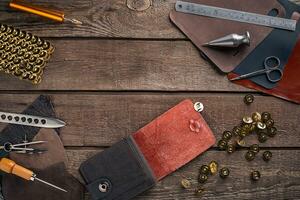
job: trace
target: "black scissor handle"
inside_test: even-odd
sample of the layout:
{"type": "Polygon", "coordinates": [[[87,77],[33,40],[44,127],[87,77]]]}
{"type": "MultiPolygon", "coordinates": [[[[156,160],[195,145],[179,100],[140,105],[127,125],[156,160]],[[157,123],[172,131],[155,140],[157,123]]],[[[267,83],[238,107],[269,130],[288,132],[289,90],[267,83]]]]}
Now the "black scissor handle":
{"type": "Polygon", "coordinates": [[[279,58],[275,56],[269,56],[271,57],[267,57],[264,62],[264,65],[266,69],[270,69],[279,68],[281,64],[281,62],[279,58]]]}

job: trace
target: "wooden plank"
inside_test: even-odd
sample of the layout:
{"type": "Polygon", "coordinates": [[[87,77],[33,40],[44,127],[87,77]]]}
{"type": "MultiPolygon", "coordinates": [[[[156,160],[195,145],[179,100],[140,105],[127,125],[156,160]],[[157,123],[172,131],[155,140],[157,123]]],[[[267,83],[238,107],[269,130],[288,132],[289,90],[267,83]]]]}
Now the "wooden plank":
{"type": "Polygon", "coordinates": [[[9,0],[5,0],[0,2],[1,23],[9,24],[14,26],[34,33],[40,36],[49,37],[107,37],[130,38],[185,38],[181,32],[169,21],[169,12],[174,8],[175,0],[159,1],[145,0],[137,6],[141,8],[149,2],[152,4],[149,8],[143,11],[138,11],[129,9],[125,0],[95,0],[91,1],[83,0],[64,1],[58,0],[39,0],[39,2],[27,0],[27,2],[32,2],[36,5],[40,5],[64,11],[69,18],[75,18],[83,22],[83,25],[78,26],[66,23],[60,24],[29,14],[15,11],[7,7],[9,0]]]}
{"type": "MultiPolygon", "coordinates": [[[[225,152],[209,151],[200,156],[193,161],[176,172],[170,175],[161,181],[152,189],[142,194],[134,199],[141,200],[155,200],[162,199],[166,200],[183,199],[198,199],[201,197],[196,197],[192,189],[187,190],[183,190],[178,183],[184,176],[192,179],[193,189],[197,185],[196,180],[200,166],[208,163],[212,160],[218,161],[222,167],[228,167],[231,171],[230,177],[225,180],[213,175],[204,186],[205,190],[201,199],[223,200],[240,199],[255,199],[259,200],[272,199],[300,199],[300,170],[298,166],[300,165],[300,151],[298,150],[271,150],[273,154],[272,160],[267,163],[262,160],[262,153],[260,152],[253,162],[247,162],[244,157],[246,150],[235,152],[235,153],[229,156],[225,152]],[[262,178],[257,182],[252,182],[249,175],[252,170],[260,170],[262,178]]],[[[101,150],[67,150],[67,154],[69,159],[69,171],[75,176],[80,179],[78,169],[81,163],[101,150]]],[[[86,199],[90,199],[87,195],[86,199]]]]}
{"type": "MultiPolygon", "coordinates": [[[[83,94],[78,93],[74,94],[53,94],[52,96],[55,109],[58,117],[66,121],[68,125],[61,129],[61,135],[64,145],[69,146],[109,146],[118,141],[122,138],[136,131],[181,101],[187,98],[191,98],[194,102],[199,101],[203,102],[205,106],[204,116],[215,135],[219,139],[223,131],[232,129],[235,125],[239,124],[242,117],[250,114],[256,111],[262,112],[267,111],[271,112],[278,128],[287,132],[282,132],[275,138],[271,139],[266,143],[261,146],[270,147],[299,147],[300,141],[300,137],[299,133],[300,127],[299,121],[300,111],[300,106],[272,97],[256,96],[255,101],[252,105],[246,106],[243,101],[244,94],[234,94],[184,93],[179,94],[165,93],[103,93],[83,94]]],[[[0,110],[15,112],[20,112],[38,96],[36,95],[4,94],[0,94],[0,110]]],[[[254,137],[249,139],[249,143],[258,142],[254,137]]],[[[0,124],[1,128],[6,124],[0,124]]]]}
{"type": "Polygon", "coordinates": [[[184,91],[251,91],[243,87],[231,83],[224,74],[218,72],[215,67],[208,64],[205,60],[200,57],[199,53],[190,42],[184,41],[143,41],[121,40],[74,40],[53,40],[56,50],[44,73],[44,79],[40,85],[34,86],[30,83],[18,80],[6,74],[0,73],[0,90],[102,90],[141,90],[184,91]]]}
{"type": "Polygon", "coordinates": [[[7,7],[9,0],[2,0],[0,3],[1,23],[6,23],[25,30],[30,31],[40,36],[49,37],[97,37],[132,38],[154,38],[159,39],[163,38],[174,39],[182,39],[187,38],[169,21],[169,12],[174,9],[174,4],[177,0],[167,0],[163,1],[153,0],[142,0],[136,3],[137,9],[146,7],[149,2],[152,4],[147,10],[140,11],[129,9],[126,2],[135,2],[132,0],[95,0],[91,1],[83,0],[64,1],[58,0],[39,0],[38,2],[31,0],[36,5],[40,5],[65,11],[66,16],[77,18],[85,24],[79,26],[75,26],[67,23],[59,24],[41,18],[33,15],[12,10],[7,7]]]}

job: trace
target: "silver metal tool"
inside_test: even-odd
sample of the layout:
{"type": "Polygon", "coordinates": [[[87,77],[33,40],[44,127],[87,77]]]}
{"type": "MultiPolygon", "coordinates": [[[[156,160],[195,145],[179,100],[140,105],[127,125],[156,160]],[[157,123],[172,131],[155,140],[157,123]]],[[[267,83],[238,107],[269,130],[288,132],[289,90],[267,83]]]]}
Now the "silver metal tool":
{"type": "Polygon", "coordinates": [[[67,124],[61,120],[53,118],[43,117],[29,115],[19,114],[4,112],[0,112],[0,122],[14,124],[30,126],[36,127],[47,128],[58,128],[63,127],[67,124]]]}
{"type": "Polygon", "coordinates": [[[296,29],[297,21],[295,20],[288,19],[259,14],[240,11],[211,6],[204,5],[181,1],[177,1],[175,7],[176,11],[185,13],[198,15],[210,17],[241,22],[259,25],[264,26],[281,29],[293,31],[297,30],[296,29]]]}
{"type": "Polygon", "coordinates": [[[2,146],[0,146],[0,150],[5,150],[3,151],[10,153],[8,152],[14,151],[21,153],[33,152],[37,149],[31,148],[26,147],[29,145],[33,145],[45,143],[47,141],[36,141],[34,142],[29,142],[17,144],[13,144],[9,142],[7,142],[2,146]]]}
{"type": "Polygon", "coordinates": [[[238,47],[243,44],[250,45],[250,34],[248,31],[243,35],[235,34],[231,34],[220,38],[209,42],[203,45],[203,46],[214,47],[223,47],[234,48],[238,47]]]}
{"type": "Polygon", "coordinates": [[[235,78],[229,79],[232,81],[234,81],[252,77],[255,76],[261,75],[262,74],[266,74],[267,78],[270,82],[275,83],[281,80],[283,76],[283,71],[279,68],[280,66],[280,60],[278,57],[274,56],[269,56],[271,57],[266,58],[264,62],[264,69],[256,71],[246,74],[239,76],[235,78]]]}

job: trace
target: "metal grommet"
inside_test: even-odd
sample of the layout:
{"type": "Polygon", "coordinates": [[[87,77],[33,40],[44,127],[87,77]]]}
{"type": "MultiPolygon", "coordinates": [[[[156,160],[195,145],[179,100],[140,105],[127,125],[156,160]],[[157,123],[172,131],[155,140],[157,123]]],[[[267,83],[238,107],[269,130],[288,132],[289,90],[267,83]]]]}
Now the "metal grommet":
{"type": "Polygon", "coordinates": [[[109,183],[107,182],[102,182],[104,183],[100,183],[99,186],[99,191],[103,193],[106,193],[108,191],[109,187],[109,183]]]}
{"type": "Polygon", "coordinates": [[[201,112],[204,110],[204,105],[200,102],[196,102],[194,105],[194,109],[198,112],[200,113],[201,112]]]}

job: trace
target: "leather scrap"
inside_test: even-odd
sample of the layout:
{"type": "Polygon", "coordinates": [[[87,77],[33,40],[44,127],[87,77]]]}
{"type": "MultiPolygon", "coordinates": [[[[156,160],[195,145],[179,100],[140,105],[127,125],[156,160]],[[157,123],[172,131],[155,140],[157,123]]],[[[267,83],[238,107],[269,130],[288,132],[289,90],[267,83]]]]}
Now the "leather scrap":
{"type": "Polygon", "coordinates": [[[63,145],[59,137],[53,129],[41,129],[38,135],[37,134],[33,141],[43,140],[49,142],[45,144],[34,145],[35,148],[46,148],[49,150],[42,154],[35,154],[31,155],[23,154],[10,153],[10,159],[25,167],[34,171],[37,175],[40,178],[67,190],[68,193],[61,192],[37,181],[33,182],[27,181],[10,174],[4,174],[2,182],[2,189],[5,200],[14,200],[18,199],[27,200],[37,199],[48,200],[54,200],[58,199],[67,200],[81,200],[84,196],[84,189],[80,182],[67,172],[66,166],[67,160],[63,145]]]}
{"type": "MultiPolygon", "coordinates": [[[[205,56],[207,58],[223,72],[230,72],[244,60],[271,32],[274,29],[267,27],[227,20],[212,18],[201,16],[181,13],[174,10],[170,12],[170,19],[195,45],[205,56]],[[247,31],[249,31],[251,35],[251,46],[242,46],[237,49],[216,49],[202,46],[203,44],[213,40],[233,33],[243,34],[247,31]]],[[[275,8],[278,12],[278,17],[285,17],[285,8],[276,0],[232,0],[186,0],[184,1],[195,3],[226,8],[267,15],[275,8]]]]}

